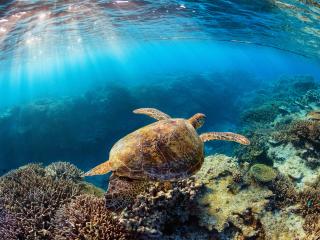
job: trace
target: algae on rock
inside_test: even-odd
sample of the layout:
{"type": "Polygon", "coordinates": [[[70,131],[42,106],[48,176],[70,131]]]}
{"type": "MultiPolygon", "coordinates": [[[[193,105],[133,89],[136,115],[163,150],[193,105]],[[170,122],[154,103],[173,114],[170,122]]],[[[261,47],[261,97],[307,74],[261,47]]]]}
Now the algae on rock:
{"type": "Polygon", "coordinates": [[[199,201],[201,211],[197,214],[200,219],[200,224],[210,230],[216,229],[221,233],[230,223],[235,223],[243,215],[248,211],[250,211],[255,215],[261,214],[268,203],[268,197],[272,196],[272,192],[265,187],[256,184],[252,184],[243,189],[236,194],[230,191],[230,187],[234,182],[232,174],[237,171],[240,167],[235,159],[222,155],[214,155],[206,158],[202,169],[195,175],[199,180],[204,181],[206,189],[199,201]]]}

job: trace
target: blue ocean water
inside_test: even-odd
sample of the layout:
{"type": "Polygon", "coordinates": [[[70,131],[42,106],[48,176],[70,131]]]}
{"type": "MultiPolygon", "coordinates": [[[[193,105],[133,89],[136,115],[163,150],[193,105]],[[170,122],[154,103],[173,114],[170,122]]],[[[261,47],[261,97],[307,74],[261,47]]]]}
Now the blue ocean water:
{"type": "MultiPolygon", "coordinates": [[[[107,159],[108,151],[116,140],[152,120],[132,114],[132,110],[139,107],[155,107],[173,116],[187,118],[197,112],[204,112],[208,118],[202,131],[240,131],[239,119],[242,109],[240,98],[284,76],[308,75],[319,81],[320,77],[319,58],[319,27],[317,23],[319,8],[318,2],[280,1],[265,0],[255,4],[245,1],[136,1],[3,1],[0,5],[0,107],[1,111],[0,132],[0,161],[3,172],[30,162],[49,162],[61,160],[72,162],[81,168],[87,169],[107,159]]],[[[217,144],[208,144],[207,152],[225,151],[229,143],[217,144]]]]}

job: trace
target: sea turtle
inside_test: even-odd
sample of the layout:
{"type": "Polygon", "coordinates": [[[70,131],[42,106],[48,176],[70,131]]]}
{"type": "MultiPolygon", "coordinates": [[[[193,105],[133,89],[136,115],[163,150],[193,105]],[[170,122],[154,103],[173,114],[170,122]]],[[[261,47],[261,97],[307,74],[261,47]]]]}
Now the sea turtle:
{"type": "Polygon", "coordinates": [[[112,148],[109,155],[109,160],[97,166],[84,175],[89,176],[105,174],[112,171],[107,194],[110,206],[117,206],[126,202],[118,199],[126,195],[133,197],[146,182],[151,181],[174,181],[189,177],[199,170],[204,160],[204,142],[212,140],[221,140],[232,141],[246,145],[250,144],[249,140],[245,137],[241,135],[229,132],[210,132],[199,135],[195,130],[202,126],[206,117],[203,113],[197,113],[189,119],[177,118],[172,118],[168,115],[154,108],[142,108],[132,111],[137,114],[144,114],[150,116],[158,121],[134,131],[118,141],[112,148]]]}

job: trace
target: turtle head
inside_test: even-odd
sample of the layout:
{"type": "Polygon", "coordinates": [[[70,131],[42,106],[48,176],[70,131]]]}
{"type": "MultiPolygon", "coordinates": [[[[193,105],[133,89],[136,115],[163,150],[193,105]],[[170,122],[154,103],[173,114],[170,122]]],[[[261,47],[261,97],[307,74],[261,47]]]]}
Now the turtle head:
{"type": "Polygon", "coordinates": [[[192,126],[196,129],[200,128],[204,124],[206,117],[206,115],[201,113],[197,113],[188,120],[192,126]]]}

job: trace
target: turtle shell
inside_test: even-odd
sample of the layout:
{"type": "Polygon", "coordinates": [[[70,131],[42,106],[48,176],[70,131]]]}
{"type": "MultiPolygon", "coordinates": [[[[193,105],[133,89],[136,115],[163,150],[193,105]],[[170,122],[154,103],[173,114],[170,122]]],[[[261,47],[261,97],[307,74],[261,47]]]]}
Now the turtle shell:
{"type": "Polygon", "coordinates": [[[133,179],[154,180],[175,180],[185,178],[199,170],[204,160],[204,145],[193,126],[186,119],[170,119],[159,121],[134,131],[118,141],[111,149],[109,157],[109,162],[112,169],[116,175],[128,177],[133,179]]]}

